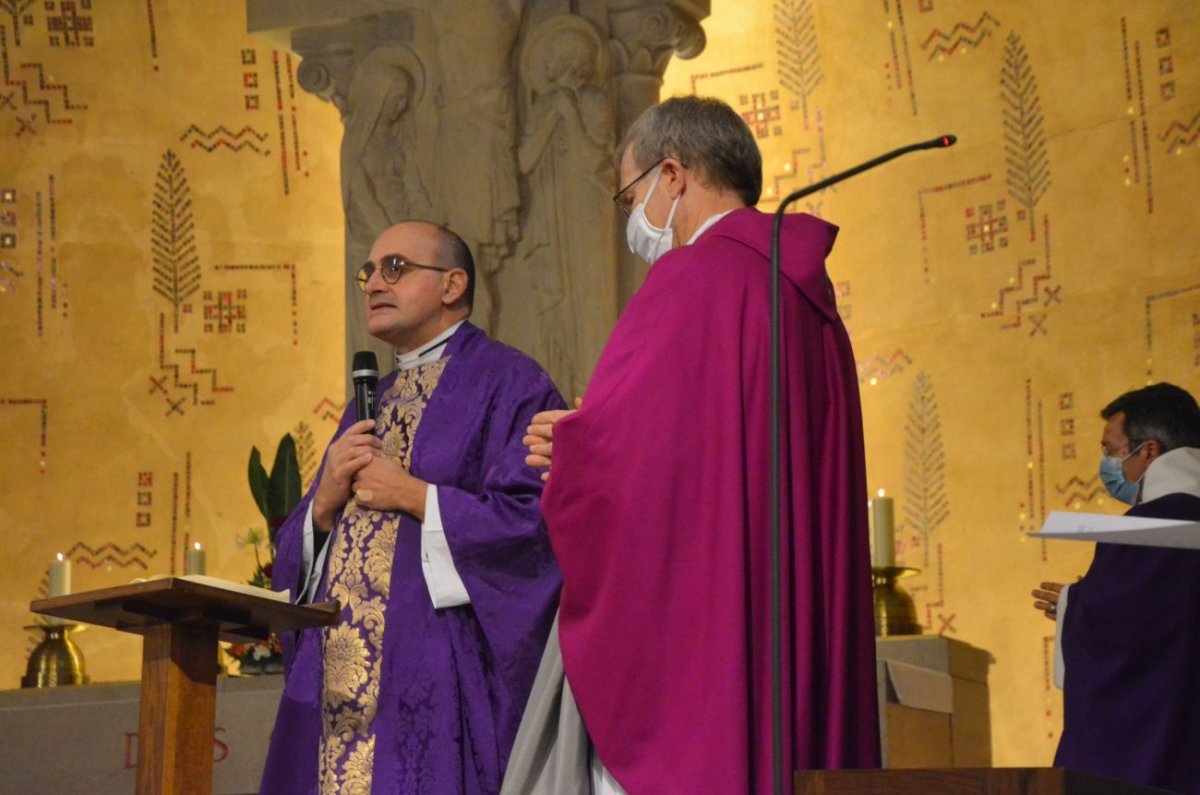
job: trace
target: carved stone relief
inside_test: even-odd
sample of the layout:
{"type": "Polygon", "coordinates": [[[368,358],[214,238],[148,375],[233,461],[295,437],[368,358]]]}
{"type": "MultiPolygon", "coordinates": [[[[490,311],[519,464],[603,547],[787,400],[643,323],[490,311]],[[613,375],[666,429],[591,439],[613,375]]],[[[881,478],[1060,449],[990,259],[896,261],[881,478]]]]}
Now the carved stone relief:
{"type": "MultiPolygon", "coordinates": [[[[527,282],[524,317],[528,352],[541,362],[567,397],[582,395],[589,374],[615,319],[617,307],[615,209],[610,197],[615,192],[612,163],[615,132],[613,103],[609,93],[608,50],[593,25],[582,17],[564,13],[541,23],[527,38],[521,60],[520,74],[527,107],[518,160],[525,188],[521,240],[513,267],[521,272],[527,282]]],[[[501,324],[501,332],[520,324],[501,324]]],[[[520,339],[519,328],[512,328],[513,337],[520,339]]]]}
{"type": "Polygon", "coordinates": [[[336,106],[346,127],[341,145],[342,190],[346,224],[347,352],[374,347],[387,367],[391,353],[366,335],[362,296],[351,280],[379,230],[407,217],[448,224],[470,244],[478,265],[474,323],[539,359],[568,398],[581,393],[619,310],[645,274],[627,250],[611,198],[616,189],[615,145],[629,124],[658,98],[662,74],[672,54],[694,57],[705,45],[699,21],[709,13],[709,0],[336,0],[318,5],[271,0],[247,0],[250,31],[285,41],[302,59],[297,76],[301,86],[336,106]]]}

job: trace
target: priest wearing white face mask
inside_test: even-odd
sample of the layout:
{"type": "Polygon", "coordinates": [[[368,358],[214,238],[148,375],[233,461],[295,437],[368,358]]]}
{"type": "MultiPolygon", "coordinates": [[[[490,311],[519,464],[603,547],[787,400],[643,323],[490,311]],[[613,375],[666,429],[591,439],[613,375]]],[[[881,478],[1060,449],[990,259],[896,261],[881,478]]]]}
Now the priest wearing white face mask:
{"type": "MultiPolygon", "coordinates": [[[[1049,582],[1034,592],[1036,607],[1057,620],[1061,650],[1064,728],[1054,764],[1172,791],[1200,794],[1200,679],[1195,675],[1200,662],[1200,551],[1099,543],[1087,574],[1069,588],[1049,582]]],[[[1200,522],[1200,407],[1189,392],[1165,382],[1124,394],[1105,407],[1100,477],[1113,498],[1133,505],[1126,515],[1200,522]]]]}
{"type": "MultiPolygon", "coordinates": [[[[611,334],[578,411],[542,413],[529,429],[530,464],[549,468],[542,511],[564,579],[557,632],[562,657],[549,645],[518,736],[503,794],[766,792],[771,786],[769,527],[769,257],[772,216],[754,209],[761,192],[762,162],[753,134],[736,111],[718,100],[676,96],[646,111],[631,127],[619,149],[621,189],[613,199],[629,217],[625,234],[630,248],[653,266],[611,334]],[[571,720],[586,740],[562,737],[571,720]]],[[[797,212],[786,217],[782,241],[783,490],[783,549],[789,550],[782,608],[785,639],[784,683],[795,732],[785,747],[784,770],[878,766],[878,741],[873,624],[861,418],[854,360],[824,263],[838,230],[819,218],[797,212]]]]}

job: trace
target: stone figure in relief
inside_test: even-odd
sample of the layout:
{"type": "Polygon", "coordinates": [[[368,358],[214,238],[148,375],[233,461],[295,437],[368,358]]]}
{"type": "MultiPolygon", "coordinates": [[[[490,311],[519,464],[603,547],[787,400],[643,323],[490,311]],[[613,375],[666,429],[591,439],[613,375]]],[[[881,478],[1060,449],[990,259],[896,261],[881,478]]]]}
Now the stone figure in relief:
{"type": "Polygon", "coordinates": [[[582,396],[587,379],[616,316],[616,276],[612,192],[613,109],[607,91],[607,53],[599,36],[588,20],[572,15],[560,15],[547,20],[531,34],[522,53],[521,76],[530,101],[518,162],[527,187],[521,258],[530,287],[532,320],[535,324],[532,355],[546,368],[565,395],[582,396]]]}
{"type": "Polygon", "coordinates": [[[482,329],[495,330],[499,308],[493,279],[511,253],[521,233],[518,222],[519,194],[515,155],[516,142],[515,82],[510,60],[520,29],[524,0],[441,0],[423,5],[433,26],[440,72],[437,95],[436,190],[435,206],[440,209],[439,218],[454,228],[475,252],[478,280],[473,318],[482,329]]]}
{"type": "Polygon", "coordinates": [[[430,209],[429,193],[420,170],[417,141],[422,131],[417,130],[414,109],[424,93],[424,72],[415,55],[406,47],[385,44],[375,48],[356,66],[349,87],[345,131],[341,149],[342,190],[348,232],[354,248],[366,253],[379,231],[401,220],[428,216],[430,209]]]}
{"type": "MultiPolygon", "coordinates": [[[[394,44],[383,44],[372,49],[355,67],[348,87],[344,118],[345,131],[341,147],[341,178],[346,227],[347,273],[357,271],[379,231],[405,219],[432,217],[429,183],[421,168],[430,161],[423,154],[422,141],[428,141],[431,133],[419,123],[418,111],[425,93],[425,76],[421,62],[409,48],[394,44]]],[[[347,291],[348,330],[365,328],[362,302],[352,289],[347,291]]],[[[352,340],[348,350],[376,348],[386,362],[391,352],[359,331],[350,331],[361,339],[352,340]]]]}

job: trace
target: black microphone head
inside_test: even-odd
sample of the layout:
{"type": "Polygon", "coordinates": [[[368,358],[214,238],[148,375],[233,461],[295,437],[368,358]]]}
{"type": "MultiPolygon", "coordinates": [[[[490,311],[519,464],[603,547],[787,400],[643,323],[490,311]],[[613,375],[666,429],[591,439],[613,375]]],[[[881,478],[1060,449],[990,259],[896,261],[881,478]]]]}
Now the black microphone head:
{"type": "Polygon", "coordinates": [[[378,362],[375,353],[371,351],[358,351],[353,356],[351,369],[352,373],[352,378],[365,377],[378,377],[378,362]]]}
{"type": "Polygon", "coordinates": [[[957,141],[957,136],[951,134],[941,136],[942,147],[948,147],[953,146],[957,141]]]}

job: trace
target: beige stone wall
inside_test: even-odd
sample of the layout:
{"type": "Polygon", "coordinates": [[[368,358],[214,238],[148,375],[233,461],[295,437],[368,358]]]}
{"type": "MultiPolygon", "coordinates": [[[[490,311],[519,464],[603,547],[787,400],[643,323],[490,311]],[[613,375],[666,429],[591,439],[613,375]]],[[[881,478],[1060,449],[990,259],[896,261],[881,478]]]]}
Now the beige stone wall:
{"type": "MultiPolygon", "coordinates": [[[[335,110],[295,85],[296,58],[246,34],[243,2],[92,3],[38,0],[3,4],[19,13],[0,13],[0,236],[0,447],[3,464],[0,495],[0,687],[17,687],[29,646],[27,603],[44,591],[46,566],[58,551],[71,556],[76,591],[124,583],[132,578],[181,570],[185,540],[200,540],[208,551],[209,573],[239,580],[250,577],[254,557],[234,539],[261,521],[246,485],[246,461],[253,444],[270,459],[282,434],[299,431],[303,448],[321,453],[342,404],[342,228],[337,156],[341,127],[335,110]]],[[[136,637],[91,628],[77,637],[94,681],[137,678],[140,645],[136,637]]]]}
{"type": "Polygon", "coordinates": [[[907,582],[928,633],[941,633],[988,649],[996,659],[991,671],[994,759],[996,765],[1049,765],[1061,725],[1061,700],[1049,683],[1051,624],[1031,610],[1028,592],[1039,580],[1072,578],[1085,570],[1091,549],[1024,539],[1051,509],[1116,512],[1097,479],[1100,408],[1119,392],[1163,379],[1200,393],[1200,233],[1195,222],[1195,182],[1200,173],[1200,8],[1186,0],[1131,3],[964,2],[960,0],[733,0],[714,4],[706,51],[694,61],[674,61],[663,94],[696,92],[725,98],[757,127],[765,161],[765,210],[782,194],[901,145],[955,132],[960,142],[952,151],[916,153],[809,200],[803,207],[841,226],[841,236],[829,265],[855,345],[865,412],[869,485],[896,497],[899,563],[923,569],[907,582]]]}

